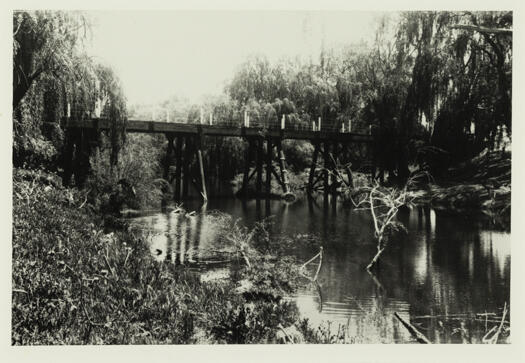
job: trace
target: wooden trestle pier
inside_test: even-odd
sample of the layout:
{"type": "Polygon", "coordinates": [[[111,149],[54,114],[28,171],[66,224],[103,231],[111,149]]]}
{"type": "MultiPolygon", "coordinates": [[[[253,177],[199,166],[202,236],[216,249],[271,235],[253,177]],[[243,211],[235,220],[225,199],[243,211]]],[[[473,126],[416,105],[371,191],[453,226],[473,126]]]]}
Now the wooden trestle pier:
{"type": "MultiPolygon", "coordinates": [[[[187,198],[190,183],[192,183],[201,194],[203,199],[207,200],[207,195],[203,157],[203,140],[204,136],[239,137],[246,139],[248,146],[245,151],[244,170],[242,192],[246,196],[248,192],[248,184],[252,178],[256,176],[256,196],[270,195],[272,175],[281,186],[284,198],[293,197],[289,188],[285,157],[282,148],[282,141],[287,139],[308,140],[314,145],[314,151],[307,189],[310,194],[317,189],[318,182],[322,182],[324,195],[335,192],[337,177],[344,178],[337,169],[336,160],[338,154],[344,153],[351,144],[360,143],[372,143],[373,139],[371,135],[348,132],[301,130],[290,128],[269,128],[195,124],[146,121],[126,121],[126,133],[161,133],[166,135],[167,143],[167,161],[163,176],[168,179],[170,167],[175,164],[174,178],[170,181],[174,187],[174,199],[179,200],[187,198]],[[323,168],[317,168],[317,160],[323,158],[323,168]],[[263,169],[266,177],[263,189],[263,169]],[[196,160],[196,168],[189,167],[196,160]],[[273,167],[275,161],[278,166],[278,171],[273,167]],[[251,172],[252,163],[255,166],[251,172]]],[[[73,148],[77,148],[77,153],[86,147],[86,140],[101,131],[111,129],[111,121],[104,119],[76,120],[68,119],[67,128],[75,134],[69,146],[68,154],[73,154],[73,148]]],[[[351,173],[348,168],[347,183],[351,183],[351,173]]]]}

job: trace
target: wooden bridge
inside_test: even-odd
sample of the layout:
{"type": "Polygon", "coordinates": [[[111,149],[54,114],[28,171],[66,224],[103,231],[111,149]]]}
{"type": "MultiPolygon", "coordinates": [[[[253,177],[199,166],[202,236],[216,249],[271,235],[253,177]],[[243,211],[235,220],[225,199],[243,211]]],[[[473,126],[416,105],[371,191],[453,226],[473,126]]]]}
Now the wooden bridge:
{"type": "MultiPolygon", "coordinates": [[[[283,118],[280,125],[260,125],[250,126],[249,121],[240,126],[236,124],[221,124],[215,125],[203,124],[201,115],[201,124],[184,123],[131,120],[126,122],[126,132],[141,133],[165,133],[168,144],[164,178],[168,178],[170,168],[175,157],[174,196],[175,200],[187,198],[190,181],[207,201],[207,196],[203,158],[203,140],[204,136],[227,137],[241,137],[248,141],[248,146],[245,151],[245,162],[242,191],[246,197],[248,190],[248,183],[256,174],[256,196],[270,195],[272,175],[282,188],[284,198],[293,198],[289,188],[285,158],[282,148],[282,139],[309,140],[314,146],[314,151],[307,189],[309,193],[313,192],[321,181],[324,194],[335,193],[336,186],[342,181],[346,184],[353,183],[350,168],[346,167],[347,181],[338,170],[336,160],[340,154],[344,154],[350,145],[361,143],[370,144],[373,140],[372,134],[344,132],[344,128],[335,130],[329,127],[321,127],[321,121],[317,124],[313,123],[310,130],[293,127],[285,127],[283,118]],[[324,159],[324,166],[318,170],[317,163],[320,156],[324,159]],[[263,193],[263,172],[264,168],[266,179],[263,193]],[[279,173],[273,165],[274,160],[278,163],[279,173]],[[190,168],[196,158],[196,167],[190,168]],[[256,165],[250,173],[252,163],[256,165]]],[[[85,120],[75,120],[70,118],[65,121],[68,131],[74,133],[66,148],[66,155],[72,156],[75,149],[78,155],[100,131],[111,130],[111,120],[96,118],[85,120]]],[[[69,159],[69,164],[72,165],[73,161],[69,159]]]]}

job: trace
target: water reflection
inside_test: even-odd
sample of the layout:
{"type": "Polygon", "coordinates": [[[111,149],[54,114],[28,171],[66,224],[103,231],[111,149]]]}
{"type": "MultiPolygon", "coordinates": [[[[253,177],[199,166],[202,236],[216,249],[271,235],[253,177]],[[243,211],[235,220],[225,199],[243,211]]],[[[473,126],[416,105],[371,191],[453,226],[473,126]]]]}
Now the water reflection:
{"type": "Polygon", "coordinates": [[[216,239],[217,230],[214,226],[215,221],[212,216],[208,215],[204,206],[198,213],[187,213],[179,209],[172,211],[155,213],[155,214],[138,217],[131,220],[132,225],[139,227],[147,232],[151,253],[158,261],[166,261],[181,265],[197,263],[199,259],[205,258],[213,256],[213,246],[216,239]]]}
{"type": "MultiPolygon", "coordinates": [[[[352,210],[335,203],[327,205],[313,200],[299,200],[291,205],[281,201],[239,200],[225,199],[209,201],[207,210],[220,210],[240,219],[248,226],[271,215],[273,223],[271,234],[301,235],[308,234],[314,236],[324,248],[324,258],[319,277],[323,298],[322,305],[315,289],[308,287],[301,290],[293,297],[303,315],[315,325],[328,321],[334,326],[347,326],[350,333],[361,338],[361,342],[401,342],[410,340],[409,334],[394,317],[394,312],[415,323],[428,338],[437,342],[461,342],[466,338],[444,332],[442,322],[462,314],[470,314],[499,311],[510,297],[510,233],[487,230],[479,216],[450,216],[426,207],[400,212],[398,218],[407,228],[408,233],[390,244],[382,258],[377,272],[371,277],[364,268],[375,252],[372,222],[368,212],[352,210]],[[417,320],[429,315],[441,318],[417,320]]],[[[214,242],[217,236],[213,217],[204,212],[195,214],[175,213],[159,213],[134,219],[134,223],[151,231],[151,250],[158,260],[165,259],[178,264],[191,264],[213,258],[214,242]]],[[[317,253],[317,247],[289,251],[304,262],[317,253]]]]}

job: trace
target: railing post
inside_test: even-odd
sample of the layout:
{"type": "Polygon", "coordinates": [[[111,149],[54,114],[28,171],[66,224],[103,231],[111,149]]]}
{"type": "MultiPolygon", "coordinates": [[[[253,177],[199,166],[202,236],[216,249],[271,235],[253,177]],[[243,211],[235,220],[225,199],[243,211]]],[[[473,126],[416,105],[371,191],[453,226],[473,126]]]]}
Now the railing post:
{"type": "Polygon", "coordinates": [[[316,131],[321,131],[321,117],[319,117],[318,120],[318,130],[316,131]]]}
{"type": "Polygon", "coordinates": [[[312,131],[314,131],[315,133],[316,129],[316,125],[314,120],[312,120],[312,131]]]}
{"type": "Polygon", "coordinates": [[[285,127],[285,116],[283,113],[281,121],[281,129],[283,129],[284,131],[285,127]]]}
{"type": "Polygon", "coordinates": [[[348,132],[351,132],[351,121],[349,118],[348,123],[348,132]]]}
{"type": "Polygon", "coordinates": [[[345,128],[344,121],[341,126],[343,127],[341,129],[342,133],[345,133],[345,128]]]}
{"type": "Polygon", "coordinates": [[[209,124],[212,125],[213,125],[213,112],[211,112],[210,115],[209,120],[209,124]]]}

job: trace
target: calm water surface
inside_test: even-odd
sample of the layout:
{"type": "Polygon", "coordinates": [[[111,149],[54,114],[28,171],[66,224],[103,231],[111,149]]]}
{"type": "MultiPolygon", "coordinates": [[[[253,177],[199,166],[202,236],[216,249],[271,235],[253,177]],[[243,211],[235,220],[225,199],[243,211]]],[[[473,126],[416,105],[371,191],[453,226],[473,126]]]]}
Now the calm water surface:
{"type": "MultiPolygon", "coordinates": [[[[250,226],[268,216],[272,216],[271,234],[304,235],[313,236],[324,248],[324,260],[319,276],[322,298],[314,288],[304,288],[290,298],[296,301],[302,315],[310,320],[313,326],[330,324],[333,334],[339,326],[347,326],[351,336],[359,337],[358,342],[411,342],[410,335],[394,316],[394,312],[411,321],[431,340],[437,342],[476,342],[496,323],[472,319],[472,314],[488,312],[500,315],[505,302],[509,302],[510,288],[510,233],[491,230],[481,217],[464,217],[452,216],[427,208],[419,208],[399,213],[398,218],[407,227],[408,233],[388,246],[374,275],[367,273],[365,267],[376,251],[372,222],[369,212],[349,209],[337,203],[330,205],[299,200],[292,204],[277,200],[259,202],[224,199],[208,201],[206,212],[191,215],[169,212],[156,212],[131,220],[135,225],[150,231],[150,247],[155,258],[189,266],[198,261],[212,267],[205,268],[202,279],[228,275],[228,267],[214,264],[217,232],[213,210],[218,210],[240,219],[240,223],[250,226]],[[468,334],[460,334],[460,328],[465,328],[468,334]]],[[[317,247],[303,248],[289,251],[304,262],[318,252],[317,247]]],[[[186,208],[200,210],[200,206],[188,204],[186,208]]]]}

